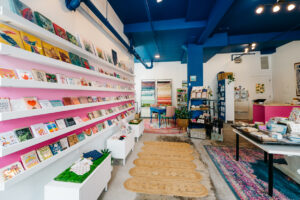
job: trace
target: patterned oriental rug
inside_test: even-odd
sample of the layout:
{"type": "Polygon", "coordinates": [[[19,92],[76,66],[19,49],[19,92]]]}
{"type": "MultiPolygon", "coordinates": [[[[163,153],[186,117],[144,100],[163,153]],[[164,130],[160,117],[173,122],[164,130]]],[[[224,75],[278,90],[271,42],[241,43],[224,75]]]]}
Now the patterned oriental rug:
{"type": "MultiPolygon", "coordinates": [[[[300,186],[280,171],[274,168],[274,191],[273,198],[269,196],[267,192],[268,188],[268,167],[266,163],[264,163],[264,156],[262,151],[254,149],[244,148],[240,148],[240,162],[235,161],[235,148],[229,147],[205,146],[206,150],[226,182],[227,182],[229,186],[238,199],[247,200],[271,200],[275,199],[278,200],[282,200],[289,199],[296,200],[300,199],[300,186]]],[[[282,161],[281,156],[274,156],[274,162],[278,161],[282,161]]]]}
{"type": "Polygon", "coordinates": [[[168,121],[170,122],[170,123],[166,125],[166,123],[164,121],[162,122],[160,127],[159,128],[158,119],[152,119],[152,123],[151,124],[150,119],[144,119],[144,126],[145,128],[144,133],[148,133],[163,134],[175,134],[184,133],[186,132],[182,130],[178,127],[176,125],[173,120],[168,121]]]}

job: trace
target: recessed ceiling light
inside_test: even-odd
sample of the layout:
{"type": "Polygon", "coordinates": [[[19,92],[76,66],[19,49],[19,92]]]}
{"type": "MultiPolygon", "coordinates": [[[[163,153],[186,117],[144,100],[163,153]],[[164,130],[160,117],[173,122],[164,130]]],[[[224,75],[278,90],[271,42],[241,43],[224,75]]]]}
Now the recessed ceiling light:
{"type": "Polygon", "coordinates": [[[264,11],[264,7],[263,6],[259,6],[256,10],[257,15],[258,14],[260,14],[264,11]]]}
{"type": "Polygon", "coordinates": [[[280,5],[278,4],[274,4],[273,8],[272,9],[273,12],[275,13],[279,11],[280,11],[280,5]]]}
{"type": "Polygon", "coordinates": [[[157,3],[159,3],[163,1],[164,0],[157,0],[157,3]]]}
{"type": "Polygon", "coordinates": [[[159,53],[158,55],[157,53],[155,56],[156,59],[159,59],[160,57],[159,53]]]}
{"type": "Polygon", "coordinates": [[[293,11],[291,10],[295,9],[296,5],[293,3],[292,3],[288,5],[287,8],[288,11],[293,11]]]}

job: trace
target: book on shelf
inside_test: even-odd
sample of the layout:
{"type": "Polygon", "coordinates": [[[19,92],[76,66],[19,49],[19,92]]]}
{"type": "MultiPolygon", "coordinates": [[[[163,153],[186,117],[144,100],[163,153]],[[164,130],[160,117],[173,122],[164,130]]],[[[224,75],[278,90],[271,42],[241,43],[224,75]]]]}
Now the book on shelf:
{"type": "Polygon", "coordinates": [[[47,82],[56,83],[57,83],[57,79],[56,74],[46,73],[46,76],[47,82]]]}
{"type": "Polygon", "coordinates": [[[33,125],[30,126],[33,133],[34,137],[38,137],[49,134],[50,133],[45,124],[41,123],[33,125]]]}
{"type": "Polygon", "coordinates": [[[31,71],[28,70],[16,69],[17,74],[19,79],[22,80],[34,80],[33,76],[31,72],[31,71]]]}
{"type": "Polygon", "coordinates": [[[37,149],[37,153],[39,157],[40,161],[44,161],[52,157],[53,157],[53,155],[49,146],[44,146],[44,147],[37,149]]]}
{"type": "Polygon", "coordinates": [[[0,23],[0,43],[1,43],[12,46],[24,49],[23,40],[22,42],[21,36],[19,31],[4,24],[0,23]]]}
{"type": "Polygon", "coordinates": [[[34,80],[38,81],[47,82],[46,74],[45,71],[40,70],[32,69],[32,72],[34,80]]]}
{"type": "Polygon", "coordinates": [[[64,29],[58,25],[54,23],[52,23],[54,28],[55,34],[60,37],[66,40],[68,40],[68,37],[66,33],[65,29],[64,29]]]}
{"type": "Polygon", "coordinates": [[[26,108],[28,109],[26,110],[40,109],[41,107],[38,102],[37,98],[35,97],[25,97],[23,98],[26,108]]]}
{"type": "Polygon", "coordinates": [[[83,133],[81,133],[77,135],[78,141],[80,142],[84,140],[85,140],[85,134],[83,133]]]}
{"type": "Polygon", "coordinates": [[[52,133],[58,131],[58,128],[55,122],[51,121],[53,122],[49,122],[45,124],[50,133],[52,133]]]}
{"type": "Polygon", "coordinates": [[[60,60],[59,53],[58,55],[57,49],[56,47],[50,44],[43,41],[42,40],[42,44],[45,56],[49,57],[50,58],[57,59],[55,60],[60,60]]]}
{"type": "Polygon", "coordinates": [[[73,135],[70,135],[67,137],[68,141],[70,147],[78,143],[78,139],[76,134],[71,134],[73,135]]]}
{"type": "Polygon", "coordinates": [[[63,151],[63,148],[60,142],[60,141],[53,143],[49,145],[49,147],[53,155],[55,155],[63,151]]]}
{"type": "Polygon", "coordinates": [[[43,28],[53,33],[54,33],[54,30],[53,25],[50,19],[49,19],[40,13],[36,11],[34,13],[34,17],[35,15],[37,25],[38,25],[43,28]]]}
{"type": "Polygon", "coordinates": [[[31,130],[29,127],[27,127],[25,128],[15,129],[14,131],[19,141],[21,142],[32,139],[33,137],[31,130]]]}
{"type": "Polygon", "coordinates": [[[57,49],[58,53],[60,57],[60,61],[61,59],[62,61],[67,63],[71,63],[70,56],[69,58],[69,53],[66,51],[62,49],[58,48],[57,49]]]}
{"type": "Polygon", "coordinates": [[[69,117],[71,118],[65,118],[64,120],[67,128],[68,127],[76,125],[76,123],[73,117],[69,117]]]}
{"type": "Polygon", "coordinates": [[[68,40],[69,41],[75,45],[79,47],[80,47],[80,45],[78,41],[77,37],[76,37],[72,34],[70,32],[66,31],[66,33],[68,40]]]}
{"type": "Polygon", "coordinates": [[[50,102],[53,107],[57,107],[64,106],[61,100],[50,100],[50,102]]]}
{"type": "Polygon", "coordinates": [[[10,69],[0,68],[0,79],[18,79],[18,78],[14,70],[12,69],[10,69]]]}
{"type": "Polygon", "coordinates": [[[7,97],[0,97],[0,113],[6,112],[10,112],[11,110],[10,99],[7,97]]]}
{"type": "Polygon", "coordinates": [[[59,141],[61,145],[62,149],[63,150],[67,149],[69,146],[67,137],[60,139],[60,141],[59,141]]]}
{"type": "Polygon", "coordinates": [[[26,4],[19,0],[11,0],[9,1],[11,10],[17,14],[30,21],[34,23],[35,23],[35,17],[34,17],[32,9],[26,5],[26,4]]]}
{"type": "Polygon", "coordinates": [[[7,131],[9,132],[1,133],[0,134],[0,146],[5,147],[13,145],[19,143],[18,137],[16,135],[14,131],[7,131]]]}
{"type": "Polygon", "coordinates": [[[39,103],[43,110],[44,109],[48,109],[53,108],[53,107],[49,100],[38,100],[39,103]]]}
{"type": "Polygon", "coordinates": [[[10,99],[11,110],[14,111],[21,111],[28,110],[25,108],[27,108],[25,103],[23,99],[10,99]]]}
{"type": "Polygon", "coordinates": [[[21,37],[23,41],[23,43],[25,50],[42,55],[44,55],[43,49],[42,47],[42,43],[40,39],[32,35],[25,32],[21,31],[21,37]]]}
{"type": "Polygon", "coordinates": [[[21,155],[21,158],[24,168],[27,170],[39,164],[39,159],[35,150],[32,151],[27,153],[23,155],[21,155]]]}
{"type": "Polygon", "coordinates": [[[58,119],[55,121],[59,129],[65,129],[66,127],[65,120],[63,119],[58,119]]]}
{"type": "Polygon", "coordinates": [[[3,182],[13,178],[24,171],[22,164],[20,162],[16,162],[14,163],[9,165],[1,169],[0,168],[0,172],[1,176],[0,181],[4,181],[3,182]]]}

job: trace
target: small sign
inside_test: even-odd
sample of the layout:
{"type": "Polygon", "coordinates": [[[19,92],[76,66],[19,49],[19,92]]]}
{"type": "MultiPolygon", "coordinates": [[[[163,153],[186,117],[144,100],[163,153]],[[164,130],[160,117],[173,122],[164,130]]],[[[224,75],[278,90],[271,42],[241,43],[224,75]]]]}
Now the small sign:
{"type": "Polygon", "coordinates": [[[190,82],[196,82],[197,80],[197,76],[193,75],[195,76],[190,76],[190,82]]]}

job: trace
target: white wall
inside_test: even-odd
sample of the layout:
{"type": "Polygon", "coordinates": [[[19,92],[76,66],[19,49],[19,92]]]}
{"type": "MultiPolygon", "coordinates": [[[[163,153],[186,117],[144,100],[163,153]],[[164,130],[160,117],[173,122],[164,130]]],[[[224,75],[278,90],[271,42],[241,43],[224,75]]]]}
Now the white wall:
{"type": "MultiPolygon", "coordinates": [[[[240,85],[248,89],[249,93],[249,105],[248,103],[249,111],[249,119],[253,118],[252,117],[252,100],[259,98],[265,98],[272,101],[272,67],[268,70],[261,70],[260,56],[261,56],[259,52],[255,52],[255,55],[248,55],[242,57],[242,63],[236,65],[231,59],[231,53],[225,54],[217,54],[206,63],[205,62],[203,67],[204,75],[204,85],[212,87],[213,93],[213,99],[218,99],[216,94],[217,90],[217,73],[221,71],[229,72],[233,72],[235,77],[235,81],[234,83],[237,88],[240,85]],[[265,94],[256,94],[255,89],[256,83],[265,83],[265,94]]],[[[273,65],[269,62],[271,67],[273,65]]],[[[271,61],[271,59],[268,60],[271,61]]]]}
{"type": "Polygon", "coordinates": [[[153,69],[147,69],[140,63],[135,63],[135,76],[136,74],[135,80],[136,86],[135,84],[136,94],[136,99],[140,107],[141,87],[141,80],[148,79],[171,79],[172,81],[172,104],[176,106],[177,104],[176,93],[176,89],[178,88],[182,88],[182,82],[183,80],[187,81],[187,64],[182,64],[179,62],[157,62],[159,63],[154,63],[154,65],[153,69]]]}
{"type": "Polygon", "coordinates": [[[284,102],[291,103],[292,98],[296,97],[296,78],[294,68],[294,64],[300,61],[300,41],[296,41],[289,43],[278,48],[277,47],[276,53],[272,55],[273,69],[273,80],[274,102],[286,103],[284,102]]]}

